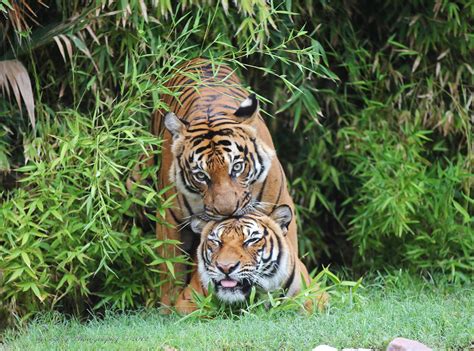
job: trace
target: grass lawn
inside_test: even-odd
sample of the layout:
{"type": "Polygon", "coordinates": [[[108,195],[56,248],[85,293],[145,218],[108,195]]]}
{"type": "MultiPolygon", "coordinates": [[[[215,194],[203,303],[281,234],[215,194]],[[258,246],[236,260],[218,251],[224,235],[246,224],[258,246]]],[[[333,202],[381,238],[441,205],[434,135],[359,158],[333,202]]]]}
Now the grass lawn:
{"type": "Polygon", "coordinates": [[[435,349],[468,349],[474,338],[474,289],[472,285],[460,287],[426,283],[411,280],[401,283],[386,282],[368,285],[358,292],[358,302],[354,305],[339,302],[325,313],[307,316],[296,313],[266,312],[229,317],[224,316],[209,320],[195,319],[182,320],[179,316],[164,316],[153,310],[122,314],[109,314],[103,319],[96,319],[83,323],[65,318],[57,314],[40,317],[20,330],[7,332],[0,349],[15,350],[145,350],[149,349],[158,350],[169,347],[187,350],[209,349],[214,350],[273,350],[277,349],[310,350],[318,344],[327,344],[337,347],[359,347],[384,349],[393,338],[400,336],[418,340],[435,349]]]}

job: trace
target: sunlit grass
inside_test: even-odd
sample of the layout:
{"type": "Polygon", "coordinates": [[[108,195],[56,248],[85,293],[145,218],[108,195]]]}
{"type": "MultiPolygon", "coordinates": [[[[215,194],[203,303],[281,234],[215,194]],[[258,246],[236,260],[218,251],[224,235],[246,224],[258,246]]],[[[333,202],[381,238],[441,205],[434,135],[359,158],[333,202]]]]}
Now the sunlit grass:
{"type": "Polygon", "coordinates": [[[180,316],[164,316],[153,310],[123,314],[108,313],[103,320],[95,318],[83,323],[68,319],[58,314],[38,318],[17,334],[11,334],[7,337],[5,347],[12,350],[49,350],[64,349],[73,350],[96,349],[163,349],[167,347],[189,350],[216,349],[259,350],[280,349],[309,350],[319,344],[328,344],[339,348],[348,347],[360,347],[383,349],[393,338],[401,336],[418,340],[435,349],[466,348],[471,343],[474,330],[474,291],[472,287],[452,286],[422,282],[418,280],[393,277],[369,284],[361,293],[361,299],[356,305],[342,304],[330,307],[325,313],[308,316],[299,313],[283,312],[271,314],[264,311],[210,319],[192,318],[183,320],[180,316]]]}

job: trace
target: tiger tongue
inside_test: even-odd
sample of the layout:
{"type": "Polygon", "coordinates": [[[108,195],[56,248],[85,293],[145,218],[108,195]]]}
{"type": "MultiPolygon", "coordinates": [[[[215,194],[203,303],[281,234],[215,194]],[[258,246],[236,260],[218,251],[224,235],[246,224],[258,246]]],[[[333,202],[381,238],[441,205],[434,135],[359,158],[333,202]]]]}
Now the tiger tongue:
{"type": "Polygon", "coordinates": [[[237,285],[237,281],[233,280],[224,280],[226,279],[222,280],[221,279],[220,284],[225,288],[232,288],[236,286],[237,285]]]}

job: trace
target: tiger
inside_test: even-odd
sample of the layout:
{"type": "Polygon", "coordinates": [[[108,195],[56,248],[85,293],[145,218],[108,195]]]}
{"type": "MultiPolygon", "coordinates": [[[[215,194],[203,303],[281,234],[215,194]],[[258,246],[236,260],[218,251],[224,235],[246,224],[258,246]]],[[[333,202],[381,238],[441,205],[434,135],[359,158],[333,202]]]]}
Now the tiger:
{"type": "MultiPolygon", "coordinates": [[[[300,292],[304,286],[310,286],[311,280],[306,268],[298,256],[287,236],[288,228],[293,216],[291,208],[287,205],[279,205],[269,216],[258,212],[231,217],[222,221],[207,221],[197,217],[193,218],[191,222],[191,229],[202,236],[197,252],[198,269],[191,282],[181,293],[175,306],[176,310],[180,313],[190,313],[197,308],[193,298],[193,292],[207,296],[210,286],[218,299],[227,304],[246,301],[253,286],[265,292],[270,292],[281,289],[286,296],[293,296],[300,292]]],[[[328,296],[325,292],[318,290],[316,294],[307,298],[304,304],[306,310],[312,312],[314,299],[318,306],[321,310],[328,300],[328,296]]]]}
{"type": "MultiPolygon", "coordinates": [[[[181,242],[181,246],[161,245],[158,253],[169,262],[175,262],[173,278],[163,276],[164,282],[160,288],[162,306],[172,306],[182,288],[182,280],[189,282],[188,266],[172,260],[184,251],[195,261],[195,251],[199,243],[199,237],[188,228],[191,216],[198,215],[214,219],[222,219],[232,216],[244,215],[257,209],[270,212],[280,204],[287,204],[293,210],[294,205],[287,188],[287,180],[281,164],[275,154],[275,148],[269,131],[259,111],[259,103],[256,95],[248,92],[242,85],[235,71],[226,65],[214,63],[206,59],[198,58],[186,62],[179,67],[165,85],[166,94],[160,97],[162,102],[168,109],[158,109],[152,116],[152,133],[162,139],[160,168],[156,184],[157,189],[167,189],[162,200],[171,205],[166,208],[162,221],[156,223],[156,239],[166,242],[170,240],[181,242]]],[[[298,250],[296,224],[293,218],[288,226],[287,237],[293,251],[298,250]]],[[[136,183],[143,182],[136,168],[127,182],[129,190],[136,183]]],[[[158,268],[162,272],[168,272],[168,267],[164,263],[158,268]]],[[[150,165],[156,161],[147,158],[143,164],[150,165]]]]}

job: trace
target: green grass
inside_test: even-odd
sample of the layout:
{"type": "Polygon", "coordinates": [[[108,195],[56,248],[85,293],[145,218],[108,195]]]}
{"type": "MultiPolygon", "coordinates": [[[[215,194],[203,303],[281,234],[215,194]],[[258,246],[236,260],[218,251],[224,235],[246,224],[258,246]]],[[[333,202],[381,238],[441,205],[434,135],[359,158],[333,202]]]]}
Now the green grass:
{"type": "Polygon", "coordinates": [[[322,343],[338,347],[361,347],[383,349],[394,337],[401,336],[418,340],[435,349],[467,349],[472,341],[474,334],[474,289],[472,285],[455,287],[405,279],[401,284],[397,279],[385,280],[381,283],[368,285],[359,295],[358,303],[354,305],[335,301],[326,313],[309,316],[292,313],[269,312],[229,317],[220,317],[212,320],[194,319],[183,320],[178,316],[164,316],[153,310],[122,314],[109,313],[104,319],[96,319],[83,323],[66,318],[58,314],[42,316],[17,332],[8,332],[4,340],[4,347],[9,350],[85,350],[163,349],[167,346],[187,350],[200,349],[263,350],[282,349],[309,350],[322,343]]]}

